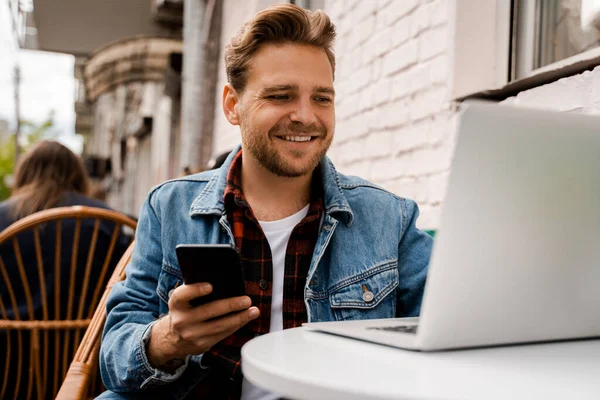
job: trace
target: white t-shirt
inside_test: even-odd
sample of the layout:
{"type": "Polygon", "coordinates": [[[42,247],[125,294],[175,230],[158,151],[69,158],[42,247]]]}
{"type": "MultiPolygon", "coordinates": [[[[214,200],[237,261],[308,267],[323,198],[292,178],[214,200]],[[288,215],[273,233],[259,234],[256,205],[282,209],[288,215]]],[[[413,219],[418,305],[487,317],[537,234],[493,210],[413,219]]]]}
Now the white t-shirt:
{"type": "MultiPolygon", "coordinates": [[[[273,272],[272,294],[271,307],[270,332],[283,330],[283,319],[282,315],[283,295],[283,290],[285,266],[285,259],[288,243],[292,232],[295,227],[308,214],[309,204],[293,215],[280,220],[267,222],[258,221],[266,237],[270,247],[272,256],[273,272]]],[[[274,400],[279,398],[279,396],[255,386],[244,378],[242,385],[242,400],[274,400]]]]}

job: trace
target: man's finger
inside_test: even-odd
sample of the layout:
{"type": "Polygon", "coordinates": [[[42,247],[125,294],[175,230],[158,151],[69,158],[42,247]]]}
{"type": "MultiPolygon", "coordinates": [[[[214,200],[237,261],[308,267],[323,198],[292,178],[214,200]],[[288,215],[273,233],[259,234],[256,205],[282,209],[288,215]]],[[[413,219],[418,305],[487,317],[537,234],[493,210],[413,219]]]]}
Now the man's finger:
{"type": "Polygon", "coordinates": [[[218,300],[196,307],[193,311],[195,318],[199,321],[206,321],[232,313],[248,309],[251,305],[251,299],[247,296],[241,296],[239,297],[230,298],[218,300]]]}
{"type": "Polygon", "coordinates": [[[230,314],[224,317],[196,324],[188,330],[185,341],[193,342],[195,347],[189,354],[201,354],[210,350],[213,346],[239,329],[253,319],[259,315],[259,311],[257,307],[251,307],[250,309],[241,311],[234,314],[230,314]]]}
{"type": "Polygon", "coordinates": [[[209,283],[203,282],[201,283],[189,284],[185,284],[181,286],[174,289],[169,299],[169,308],[175,307],[180,308],[190,307],[189,302],[194,299],[200,297],[208,295],[212,292],[212,285],[209,283]]]}
{"type": "Polygon", "coordinates": [[[247,310],[242,311],[206,322],[203,327],[204,335],[218,339],[213,343],[216,343],[233,333],[252,320],[259,316],[260,313],[258,307],[252,307],[247,310]]]}

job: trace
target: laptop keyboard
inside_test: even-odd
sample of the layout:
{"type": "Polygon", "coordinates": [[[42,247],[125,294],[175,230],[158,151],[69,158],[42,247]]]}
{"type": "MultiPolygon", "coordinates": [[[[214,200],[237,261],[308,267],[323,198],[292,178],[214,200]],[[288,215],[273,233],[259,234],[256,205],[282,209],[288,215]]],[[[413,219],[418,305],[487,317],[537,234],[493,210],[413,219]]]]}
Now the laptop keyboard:
{"type": "Polygon", "coordinates": [[[392,332],[396,332],[409,333],[416,334],[417,332],[418,325],[408,325],[406,326],[398,326],[376,327],[369,327],[365,329],[370,330],[378,330],[392,332]]]}

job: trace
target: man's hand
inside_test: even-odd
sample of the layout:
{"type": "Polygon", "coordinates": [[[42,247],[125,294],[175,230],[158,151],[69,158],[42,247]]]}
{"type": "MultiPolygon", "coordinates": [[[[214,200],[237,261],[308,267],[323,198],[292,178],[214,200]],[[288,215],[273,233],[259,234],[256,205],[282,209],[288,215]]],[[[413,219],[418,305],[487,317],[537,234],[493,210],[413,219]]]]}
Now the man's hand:
{"type": "Polygon", "coordinates": [[[167,372],[172,372],[180,366],[187,355],[194,355],[204,353],[217,343],[233,333],[260,314],[257,307],[251,307],[251,299],[246,296],[237,297],[219,300],[196,307],[191,307],[189,302],[195,298],[207,295],[212,292],[212,286],[206,282],[188,285],[182,285],[174,290],[169,300],[169,313],[152,326],[147,351],[148,358],[152,366],[167,372]]]}

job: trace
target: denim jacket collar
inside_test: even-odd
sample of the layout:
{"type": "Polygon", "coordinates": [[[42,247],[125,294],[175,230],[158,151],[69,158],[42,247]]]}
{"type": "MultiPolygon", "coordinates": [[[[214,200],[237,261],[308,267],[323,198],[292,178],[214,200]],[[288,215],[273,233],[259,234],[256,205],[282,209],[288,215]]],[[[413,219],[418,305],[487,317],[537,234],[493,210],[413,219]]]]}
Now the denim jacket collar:
{"type": "MultiPolygon", "coordinates": [[[[223,198],[227,182],[227,175],[233,159],[242,146],[238,145],[229,155],[223,165],[212,175],[207,184],[202,191],[193,201],[189,213],[190,217],[197,215],[215,215],[219,216],[224,214],[225,208],[223,198]]],[[[324,157],[320,164],[324,189],[324,197],[325,213],[351,226],[354,216],[352,210],[343,192],[338,173],[328,157],[324,157]]]]}

